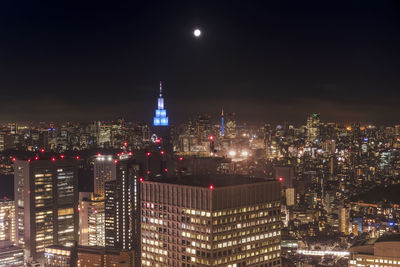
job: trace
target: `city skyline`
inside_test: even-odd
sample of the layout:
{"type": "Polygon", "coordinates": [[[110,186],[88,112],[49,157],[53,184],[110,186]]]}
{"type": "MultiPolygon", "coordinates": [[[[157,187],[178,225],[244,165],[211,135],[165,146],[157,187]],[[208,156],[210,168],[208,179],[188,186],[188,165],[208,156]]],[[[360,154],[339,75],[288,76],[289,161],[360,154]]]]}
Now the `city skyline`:
{"type": "Polygon", "coordinates": [[[5,94],[1,101],[2,121],[51,120],[107,120],[119,116],[138,121],[149,121],[159,80],[165,83],[165,96],[171,116],[177,123],[186,119],[182,114],[194,114],[199,111],[217,115],[222,107],[242,115],[244,121],[264,120],[273,122],[286,121],[302,121],[302,114],[317,112],[330,121],[346,122],[353,121],[396,123],[397,102],[399,83],[397,79],[399,53],[398,20],[399,3],[395,1],[365,2],[360,6],[350,3],[264,3],[222,2],[210,4],[206,2],[194,2],[178,5],[174,3],[109,5],[98,0],[95,5],[57,2],[50,5],[31,3],[22,6],[9,2],[2,2],[2,10],[7,11],[1,19],[0,32],[3,36],[0,83],[5,94]],[[201,29],[202,35],[196,39],[192,33],[195,28],[201,29]]]}
{"type": "Polygon", "coordinates": [[[93,2],[54,1],[50,3],[0,1],[0,115],[0,266],[28,267],[271,267],[400,266],[400,122],[399,118],[400,74],[400,4],[399,0],[377,1],[274,1],[191,1],[113,2],[101,0],[93,2]]]}

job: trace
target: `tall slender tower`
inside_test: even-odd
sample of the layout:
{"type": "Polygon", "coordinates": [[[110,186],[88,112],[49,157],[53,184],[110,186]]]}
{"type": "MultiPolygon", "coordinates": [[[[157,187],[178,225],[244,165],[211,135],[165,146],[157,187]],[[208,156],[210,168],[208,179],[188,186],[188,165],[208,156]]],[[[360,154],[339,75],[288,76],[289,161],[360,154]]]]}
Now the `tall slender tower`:
{"type": "Polygon", "coordinates": [[[166,109],[164,109],[164,99],[162,96],[162,83],[160,80],[160,92],[158,100],[158,107],[155,112],[155,116],[153,120],[153,125],[156,126],[168,126],[169,123],[168,120],[166,109]]]}
{"type": "Polygon", "coordinates": [[[224,136],[225,135],[224,122],[224,111],[222,107],[221,118],[221,136],[224,136]]]}
{"type": "Polygon", "coordinates": [[[168,117],[167,116],[167,112],[165,108],[164,107],[164,99],[162,93],[162,83],[160,80],[160,91],[158,101],[158,107],[155,112],[155,116],[153,119],[153,133],[155,133],[159,142],[157,144],[160,149],[162,149],[161,148],[167,152],[172,152],[173,150],[173,146],[171,140],[171,136],[168,117]]]}
{"type": "Polygon", "coordinates": [[[117,171],[115,180],[107,181],[105,183],[105,246],[109,248],[116,248],[124,251],[131,250],[135,251],[135,266],[140,266],[141,251],[140,247],[141,243],[141,237],[140,218],[141,214],[140,203],[140,188],[139,183],[143,180],[139,176],[139,165],[131,158],[119,160],[116,167],[117,171]]]}

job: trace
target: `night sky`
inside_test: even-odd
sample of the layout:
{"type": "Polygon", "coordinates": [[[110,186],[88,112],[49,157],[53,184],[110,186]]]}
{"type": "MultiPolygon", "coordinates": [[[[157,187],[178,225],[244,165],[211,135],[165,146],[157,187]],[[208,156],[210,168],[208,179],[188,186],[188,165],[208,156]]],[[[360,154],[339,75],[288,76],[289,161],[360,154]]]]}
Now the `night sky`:
{"type": "Polygon", "coordinates": [[[400,123],[400,1],[369,1],[132,1],[0,1],[0,121],[45,121],[111,119],[121,115],[129,120],[151,122],[156,103],[159,80],[163,81],[168,112],[171,122],[179,123],[200,112],[206,112],[216,117],[223,106],[226,112],[237,112],[241,121],[254,122],[287,122],[304,123],[308,112],[319,112],[323,121],[347,122],[356,120],[381,124],[400,123]],[[198,26],[204,34],[198,39],[194,38],[192,32],[198,26]]]}

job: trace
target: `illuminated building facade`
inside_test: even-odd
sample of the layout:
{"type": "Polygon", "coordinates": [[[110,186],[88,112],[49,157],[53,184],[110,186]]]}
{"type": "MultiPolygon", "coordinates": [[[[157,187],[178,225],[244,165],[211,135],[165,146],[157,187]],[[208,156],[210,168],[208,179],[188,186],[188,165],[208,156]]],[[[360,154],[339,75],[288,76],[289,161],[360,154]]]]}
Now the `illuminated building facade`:
{"type": "Polygon", "coordinates": [[[5,245],[8,244],[14,244],[15,240],[15,205],[14,201],[6,200],[2,201],[0,201],[0,246],[1,248],[3,243],[5,245]]]}
{"type": "Polygon", "coordinates": [[[224,127],[224,136],[230,138],[234,138],[237,136],[237,132],[236,113],[229,113],[224,116],[224,119],[226,119],[226,123],[224,127]]]}
{"type": "Polygon", "coordinates": [[[316,113],[312,113],[314,114],[310,114],[307,119],[307,137],[308,141],[314,142],[315,140],[319,138],[320,132],[320,115],[316,113]]]}
{"type": "Polygon", "coordinates": [[[117,162],[117,169],[116,180],[105,182],[105,243],[106,247],[119,249],[126,251],[135,250],[135,259],[140,260],[140,218],[139,179],[142,179],[138,176],[139,166],[133,159],[128,158],[117,162]]]}
{"type": "Polygon", "coordinates": [[[142,266],[227,266],[232,267],[255,266],[281,266],[280,257],[281,228],[280,209],[280,182],[234,176],[213,177],[190,177],[154,179],[143,181],[141,191],[142,215],[142,266]]]}
{"type": "Polygon", "coordinates": [[[105,246],[105,221],[104,198],[94,197],[92,193],[80,192],[80,197],[78,209],[79,213],[79,244],[85,246],[105,246]]]}
{"type": "Polygon", "coordinates": [[[167,113],[166,109],[164,109],[164,99],[162,96],[162,83],[160,80],[160,92],[158,100],[158,107],[155,112],[155,116],[153,119],[153,125],[156,126],[168,126],[169,124],[168,120],[167,113]]]}
{"type": "Polygon", "coordinates": [[[59,246],[54,245],[45,248],[44,259],[45,257],[45,262],[44,266],[47,267],[70,267],[75,266],[75,257],[74,248],[69,247],[59,246]]]}
{"type": "Polygon", "coordinates": [[[116,176],[116,165],[114,162],[113,156],[111,155],[97,155],[94,161],[94,194],[97,196],[104,197],[104,184],[106,181],[115,180],[116,176]]]}
{"type": "Polygon", "coordinates": [[[0,266],[4,266],[17,267],[24,266],[24,250],[21,248],[13,246],[9,246],[9,247],[0,248],[0,266]]]}
{"type": "Polygon", "coordinates": [[[57,159],[53,158],[50,160],[36,160],[30,161],[22,160],[18,160],[14,162],[15,177],[14,181],[16,216],[16,235],[17,245],[24,246],[26,251],[25,256],[34,260],[42,260],[45,252],[45,248],[52,245],[72,246],[78,238],[78,213],[77,215],[78,198],[77,161],[72,159],[57,159]]]}
{"type": "Polygon", "coordinates": [[[134,251],[121,251],[117,249],[106,248],[98,247],[78,247],[77,252],[77,267],[110,267],[119,266],[134,267],[139,265],[135,265],[135,258],[134,251]]]}
{"type": "Polygon", "coordinates": [[[378,267],[391,266],[400,266],[400,234],[389,234],[378,238],[363,240],[356,242],[349,250],[350,254],[349,261],[349,267],[353,267],[357,266],[364,267],[374,266],[378,267]]]}

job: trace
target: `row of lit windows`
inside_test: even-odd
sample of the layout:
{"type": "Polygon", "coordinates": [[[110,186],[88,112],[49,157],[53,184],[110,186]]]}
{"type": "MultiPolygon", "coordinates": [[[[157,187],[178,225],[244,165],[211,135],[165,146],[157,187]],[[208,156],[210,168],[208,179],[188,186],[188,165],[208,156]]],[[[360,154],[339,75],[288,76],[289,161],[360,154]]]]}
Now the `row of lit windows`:
{"type": "MultiPolygon", "coordinates": [[[[277,219],[274,217],[270,217],[267,219],[266,217],[267,215],[259,216],[259,214],[253,213],[254,214],[249,214],[237,216],[231,216],[223,218],[213,220],[213,225],[222,224],[224,224],[236,222],[247,221],[252,219],[261,218],[266,218],[261,222],[265,223],[274,221],[277,219]]],[[[277,212],[272,215],[270,215],[268,216],[278,215],[279,213],[277,212]]]]}
{"type": "Polygon", "coordinates": [[[349,263],[352,264],[357,264],[357,262],[362,262],[364,261],[368,263],[379,263],[392,264],[396,264],[400,265],[400,260],[397,261],[397,260],[380,259],[368,258],[358,258],[355,260],[350,260],[349,263]]]}
{"type": "Polygon", "coordinates": [[[277,225],[273,225],[272,227],[266,226],[263,227],[261,226],[253,228],[242,229],[244,230],[242,231],[230,231],[228,232],[220,230],[216,231],[213,232],[216,233],[220,233],[222,234],[214,235],[213,241],[225,240],[227,238],[234,238],[238,236],[248,236],[251,234],[255,234],[264,233],[271,230],[278,229],[280,228],[275,226],[277,225]],[[227,233],[222,233],[220,232],[225,232],[227,233]]]}

